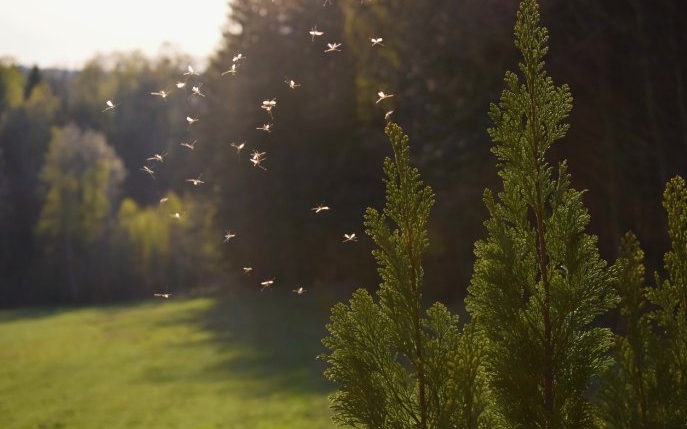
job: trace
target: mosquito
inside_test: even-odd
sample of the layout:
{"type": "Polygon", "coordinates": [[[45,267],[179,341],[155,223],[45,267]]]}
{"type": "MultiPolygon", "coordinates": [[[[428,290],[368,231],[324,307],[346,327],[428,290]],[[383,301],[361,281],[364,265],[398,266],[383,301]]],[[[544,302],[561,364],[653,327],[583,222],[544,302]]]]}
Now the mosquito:
{"type": "Polygon", "coordinates": [[[201,184],[204,184],[205,182],[201,180],[202,173],[197,177],[199,178],[191,179],[186,179],[185,181],[192,183],[195,186],[197,186],[201,184]]]}
{"type": "Polygon", "coordinates": [[[330,207],[321,204],[311,208],[311,210],[315,212],[316,214],[321,212],[322,211],[330,210],[330,207]]]}
{"type": "Polygon", "coordinates": [[[272,113],[272,109],[276,106],[276,99],[272,99],[270,100],[264,100],[262,103],[261,108],[267,111],[273,119],[272,113]]]}
{"type": "Polygon", "coordinates": [[[197,142],[197,140],[192,141],[194,142],[190,142],[192,143],[184,142],[180,143],[180,145],[186,147],[191,150],[193,150],[195,149],[195,145],[197,142]]]}
{"type": "Polygon", "coordinates": [[[301,295],[306,292],[308,291],[302,287],[298,287],[300,288],[293,290],[293,292],[299,295],[301,295]]]}
{"type": "Polygon", "coordinates": [[[167,202],[168,201],[168,197],[164,197],[159,200],[159,204],[161,205],[167,202]]]}
{"type": "Polygon", "coordinates": [[[180,89],[181,88],[185,87],[186,85],[186,83],[185,82],[177,81],[176,86],[176,87],[180,89]]]}
{"type": "Polygon", "coordinates": [[[101,111],[104,112],[109,110],[114,109],[119,105],[114,104],[111,100],[107,100],[106,103],[106,108],[101,111]]]}
{"type": "Polygon", "coordinates": [[[189,65],[186,72],[183,74],[184,76],[199,75],[199,73],[197,73],[191,65],[189,65]]]}
{"type": "Polygon", "coordinates": [[[344,234],[344,240],[341,242],[347,242],[351,241],[354,242],[358,241],[357,237],[355,233],[350,233],[352,234],[344,234]]]}
{"type": "Polygon", "coordinates": [[[170,293],[153,293],[154,297],[158,297],[167,299],[171,297],[173,295],[170,293]]]}
{"type": "Polygon", "coordinates": [[[236,64],[232,64],[231,68],[221,73],[221,76],[223,76],[227,74],[230,74],[235,75],[237,71],[236,64]]]}
{"type": "Polygon", "coordinates": [[[201,86],[202,88],[202,83],[198,86],[193,86],[192,89],[192,95],[198,95],[202,97],[206,97],[205,96],[200,90],[201,86]]]}
{"type": "Polygon", "coordinates": [[[242,142],[241,144],[237,144],[232,142],[231,144],[230,142],[230,146],[234,148],[237,152],[238,153],[245,147],[246,143],[247,142],[242,142]]]}
{"type": "Polygon", "coordinates": [[[189,125],[195,124],[194,123],[199,121],[199,119],[197,118],[193,118],[189,116],[187,116],[186,119],[189,125]]]}
{"type": "Polygon", "coordinates": [[[261,291],[272,286],[274,284],[275,280],[273,279],[269,280],[266,280],[260,283],[261,287],[261,291]]]}
{"type": "Polygon", "coordinates": [[[228,230],[224,236],[224,242],[227,242],[236,236],[236,234],[232,234],[230,230],[228,230]]]}
{"type": "Polygon", "coordinates": [[[317,26],[314,26],[309,32],[309,33],[312,37],[312,41],[314,41],[315,37],[323,36],[324,32],[317,30],[317,26]]]}
{"type": "Polygon", "coordinates": [[[259,152],[254,150],[251,155],[250,161],[253,165],[253,167],[258,167],[264,170],[266,170],[266,168],[260,164],[267,158],[265,158],[266,152],[259,152]]]}
{"type": "Polygon", "coordinates": [[[237,62],[241,60],[247,58],[244,56],[240,53],[239,53],[233,57],[232,62],[236,63],[237,62]]]}
{"type": "Polygon", "coordinates": [[[181,214],[179,212],[175,212],[175,213],[170,214],[170,218],[171,217],[175,219],[179,219],[181,218],[181,214]]]}
{"type": "Polygon", "coordinates": [[[268,133],[271,132],[271,128],[273,124],[264,124],[263,126],[255,128],[258,130],[260,130],[268,132],[268,133]]]}
{"type": "Polygon", "coordinates": [[[333,52],[337,51],[340,52],[340,50],[338,48],[343,44],[341,43],[327,43],[328,49],[323,52],[333,52]]]}
{"type": "Polygon", "coordinates": [[[285,80],[285,83],[290,87],[288,88],[294,89],[301,86],[302,85],[298,84],[293,80],[285,80]]]}
{"type": "Polygon", "coordinates": [[[243,267],[243,273],[247,275],[250,274],[253,270],[253,268],[251,267],[243,267]]]}
{"type": "Polygon", "coordinates": [[[395,111],[391,110],[385,113],[384,119],[387,121],[389,121],[391,116],[394,112],[395,111]]]}
{"type": "Polygon", "coordinates": [[[382,42],[383,40],[384,39],[380,37],[378,38],[370,38],[370,40],[372,44],[372,46],[378,46],[376,45],[384,46],[382,42]]]}
{"type": "Polygon", "coordinates": [[[148,174],[155,180],[154,171],[147,166],[143,166],[140,170],[148,174]]]}
{"type": "Polygon", "coordinates": [[[155,154],[147,159],[147,161],[157,161],[161,163],[164,162],[164,158],[167,154],[168,153],[165,153],[161,154],[155,154]]]}
{"type": "Polygon", "coordinates": [[[158,96],[164,99],[169,96],[169,94],[168,92],[164,90],[160,90],[160,91],[149,93],[152,95],[158,96]]]}
{"type": "Polygon", "coordinates": [[[379,97],[375,104],[376,104],[387,98],[393,97],[393,94],[387,94],[382,91],[379,91],[377,94],[379,97]]]}

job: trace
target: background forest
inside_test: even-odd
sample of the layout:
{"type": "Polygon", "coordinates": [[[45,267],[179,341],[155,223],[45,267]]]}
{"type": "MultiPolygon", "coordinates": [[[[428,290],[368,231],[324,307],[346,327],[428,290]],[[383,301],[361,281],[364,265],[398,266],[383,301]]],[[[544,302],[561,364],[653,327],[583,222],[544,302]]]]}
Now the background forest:
{"type": "MultiPolygon", "coordinates": [[[[428,293],[446,300],[463,299],[474,264],[473,243],[485,235],[482,190],[497,187],[498,179],[490,150],[488,106],[501,93],[504,70],[516,68],[517,54],[512,48],[512,31],[518,0],[336,1],[324,7],[320,0],[232,0],[222,46],[196,74],[186,74],[193,59],[182,52],[151,59],[135,53],[96,56],[81,70],[40,69],[6,60],[0,63],[0,307],[45,303],[85,303],[126,300],[163,292],[177,293],[240,284],[257,290],[264,278],[274,278],[290,290],[300,284],[313,291],[337,286],[372,286],[378,282],[369,239],[343,244],[343,233],[362,235],[362,217],[365,207],[383,205],[381,159],[390,152],[383,131],[387,111],[414,140],[412,159],[436,194],[436,203],[428,224],[430,245],[425,262],[428,293]],[[263,169],[251,166],[250,151],[266,151],[263,169]],[[323,53],[329,42],[341,43],[340,52],[323,53]],[[263,99],[278,102],[270,112],[260,108],[263,99]],[[322,203],[332,209],[316,214],[310,209],[322,203]],[[379,90],[394,96],[376,104],[379,90]],[[318,38],[308,34],[314,26],[325,33],[318,38]],[[383,37],[382,44],[373,47],[370,38],[383,37]],[[256,129],[273,122],[271,133],[256,129]],[[196,186],[187,181],[195,177],[206,183],[196,186]],[[247,265],[255,270],[250,277],[242,273],[247,265]],[[109,99],[117,106],[103,112],[109,99]],[[242,152],[231,146],[247,142],[242,152]],[[150,94],[165,90],[168,98],[150,94]],[[185,117],[200,119],[190,126],[185,117]],[[237,236],[224,242],[229,231],[237,236]]],[[[633,229],[646,252],[649,273],[659,268],[668,243],[661,195],[668,178],[687,172],[686,32],[677,28],[682,9],[678,0],[631,1],[547,0],[541,3],[543,22],[552,35],[547,67],[555,81],[569,83],[575,100],[565,144],[554,148],[554,157],[568,159],[575,189],[588,189],[583,199],[591,214],[590,232],[599,236],[601,257],[614,261],[621,236],[633,229]]]]}

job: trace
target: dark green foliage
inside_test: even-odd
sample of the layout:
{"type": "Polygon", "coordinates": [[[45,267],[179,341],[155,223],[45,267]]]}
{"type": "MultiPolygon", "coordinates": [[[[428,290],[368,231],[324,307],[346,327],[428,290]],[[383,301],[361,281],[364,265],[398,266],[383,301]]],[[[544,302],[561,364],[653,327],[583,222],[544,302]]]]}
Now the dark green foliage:
{"type": "Polygon", "coordinates": [[[599,414],[603,427],[622,429],[637,429],[665,427],[665,409],[664,405],[673,393],[659,387],[661,350],[658,338],[653,332],[647,306],[645,279],[644,255],[634,234],[628,232],[622,240],[618,258],[615,264],[618,275],[616,285],[620,298],[620,312],[623,322],[622,328],[624,335],[617,335],[614,351],[616,363],[605,375],[599,394],[599,414]]]}
{"type": "Polygon", "coordinates": [[[656,287],[645,286],[643,254],[634,235],[628,233],[621,244],[620,255],[616,264],[618,271],[618,291],[621,296],[620,310],[623,322],[624,334],[617,337],[615,352],[616,364],[605,377],[599,396],[600,417],[604,427],[616,429],[683,428],[687,417],[687,288],[687,193],[687,188],[682,177],[677,177],[668,182],[664,195],[664,207],[668,216],[668,234],[673,247],[664,257],[668,278],[661,281],[659,274],[655,275],[656,287]]]}
{"type": "Polygon", "coordinates": [[[490,115],[495,125],[488,132],[497,145],[492,149],[499,161],[499,175],[503,181],[503,190],[496,196],[486,190],[484,200],[491,217],[486,223],[488,238],[475,244],[475,271],[469,288],[468,309],[488,340],[486,357],[495,398],[493,410],[503,416],[506,427],[579,428],[592,427],[592,408],[585,395],[594,377],[599,375],[608,363],[605,353],[611,344],[610,330],[590,326],[596,318],[614,305],[613,272],[599,256],[595,237],[584,233],[590,218],[582,203],[582,193],[571,188],[565,162],[555,170],[547,161],[547,153],[554,142],[565,135],[568,125],[564,122],[570,112],[572,100],[567,85],[556,87],[544,69],[544,56],[547,52],[548,33],[540,24],[538,6],[535,0],[523,0],[515,28],[516,46],[524,57],[519,65],[523,83],[515,73],[507,72],[505,79],[507,89],[503,92],[500,103],[491,107],[490,115]]]}
{"type": "Polygon", "coordinates": [[[668,233],[672,246],[671,250],[664,255],[664,264],[669,278],[662,281],[656,276],[657,287],[648,292],[649,301],[658,308],[650,314],[657,325],[658,329],[665,337],[661,346],[664,368],[664,377],[659,380],[662,390],[670,392],[669,401],[663,404],[667,408],[666,413],[667,419],[665,427],[683,427],[687,419],[687,371],[687,186],[683,178],[678,176],[669,181],[664,192],[664,206],[668,219],[668,233]]]}
{"type": "Polygon", "coordinates": [[[321,356],[331,364],[324,374],[340,389],[332,397],[336,423],[369,428],[475,428],[486,420],[483,415],[481,366],[482,351],[472,330],[461,333],[458,327],[458,318],[437,302],[424,313],[421,307],[423,278],[422,256],[428,245],[426,223],[434,198],[432,190],[421,182],[417,168],[410,167],[408,139],[396,124],[388,124],[386,131],[394,149],[394,159],[385,159],[386,206],[382,212],[369,207],[365,216],[367,231],[378,247],[373,251],[382,281],[378,294],[380,303],[375,302],[370,294],[362,289],[355,292],[348,306],[340,303],[334,307],[328,328],[331,335],[322,340],[331,353],[321,356]]]}

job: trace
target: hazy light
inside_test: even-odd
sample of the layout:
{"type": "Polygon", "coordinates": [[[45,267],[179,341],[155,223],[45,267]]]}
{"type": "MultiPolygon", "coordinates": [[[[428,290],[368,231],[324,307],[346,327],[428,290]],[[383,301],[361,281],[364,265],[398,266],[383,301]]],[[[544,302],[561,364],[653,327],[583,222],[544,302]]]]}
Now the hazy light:
{"type": "Polygon", "coordinates": [[[218,47],[229,9],[227,0],[206,0],[195,2],[172,0],[120,0],[114,1],[72,0],[59,1],[51,0],[23,0],[11,2],[0,15],[0,58],[9,57],[21,64],[29,66],[79,68],[87,60],[99,53],[104,53],[139,50],[150,57],[157,55],[166,44],[184,53],[200,59],[206,58],[218,47]]]}

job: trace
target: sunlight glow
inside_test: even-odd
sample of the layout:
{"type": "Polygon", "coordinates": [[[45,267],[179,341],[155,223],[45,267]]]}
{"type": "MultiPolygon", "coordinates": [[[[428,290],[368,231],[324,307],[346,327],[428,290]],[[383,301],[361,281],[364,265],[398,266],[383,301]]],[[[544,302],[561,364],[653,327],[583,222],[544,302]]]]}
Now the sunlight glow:
{"type": "Polygon", "coordinates": [[[227,0],[214,0],[198,2],[190,2],[174,0],[123,0],[108,2],[81,0],[23,0],[19,1],[5,1],[0,16],[0,59],[7,58],[26,66],[78,68],[98,53],[124,52],[139,50],[148,56],[154,57],[162,51],[176,50],[203,61],[218,47],[229,9],[227,0]]]}

